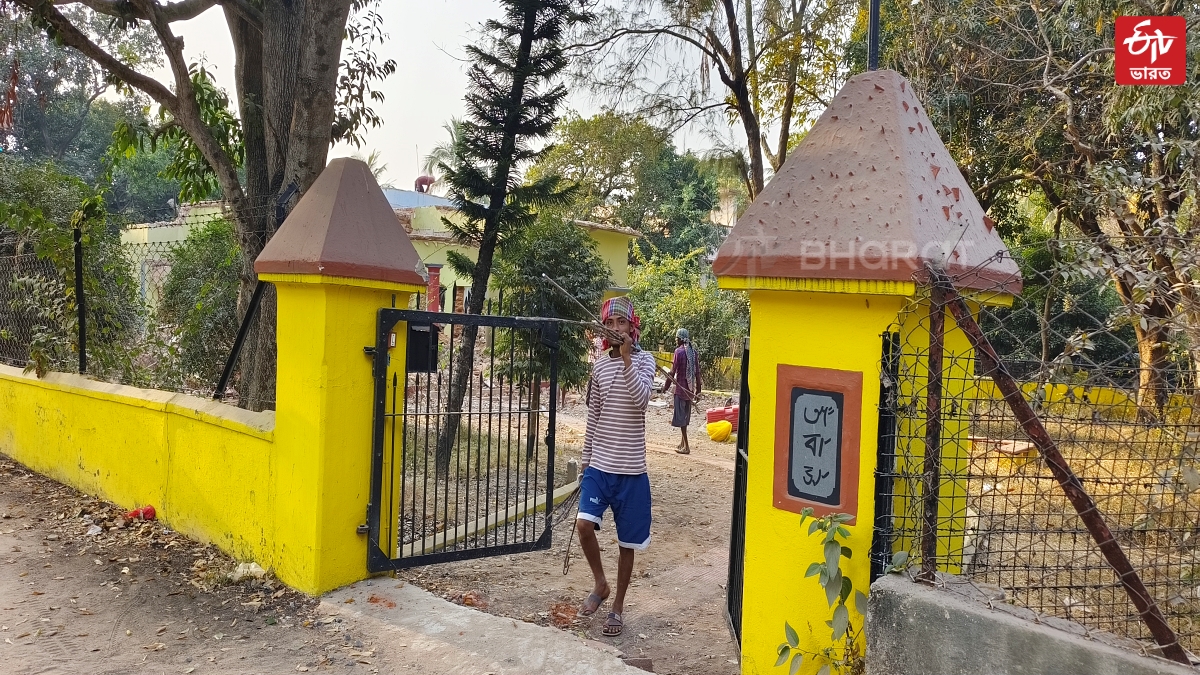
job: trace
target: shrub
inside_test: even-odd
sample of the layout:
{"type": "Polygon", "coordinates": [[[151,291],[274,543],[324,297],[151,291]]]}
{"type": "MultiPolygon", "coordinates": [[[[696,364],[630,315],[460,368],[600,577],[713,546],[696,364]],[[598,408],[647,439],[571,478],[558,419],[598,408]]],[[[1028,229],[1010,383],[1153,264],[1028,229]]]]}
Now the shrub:
{"type": "Polygon", "coordinates": [[[722,380],[727,375],[719,371],[720,359],[729,354],[731,345],[748,334],[749,306],[747,297],[742,293],[720,289],[714,282],[703,283],[700,261],[703,250],[695,250],[687,255],[678,257],[656,255],[649,259],[638,256],[638,264],[630,270],[631,297],[642,320],[642,343],[647,349],[673,350],[677,328],[687,328],[698,353],[704,379],[710,383],[722,380]]]}
{"type": "Polygon", "coordinates": [[[240,253],[233,224],[226,219],[216,219],[190,231],[185,241],[172,249],[168,257],[170,269],[163,286],[157,313],[159,322],[174,332],[178,339],[179,365],[183,378],[204,385],[216,384],[233,344],[239,325],[237,314],[240,253]]]}
{"type": "MultiPolygon", "coordinates": [[[[517,238],[504,242],[494,270],[494,287],[504,292],[503,312],[515,316],[539,316],[584,321],[589,319],[581,308],[542,278],[546,274],[597,315],[604,292],[610,284],[611,271],[596,251],[596,244],[584,230],[557,216],[541,215],[536,222],[517,238]]],[[[591,346],[582,326],[567,324],[561,327],[558,367],[559,386],[564,389],[578,387],[587,381],[590,371],[587,357],[591,346]]],[[[510,332],[498,333],[497,348],[507,352],[510,332]]],[[[549,379],[548,364],[538,364],[543,377],[549,379]]],[[[518,352],[525,353],[521,348],[528,345],[518,345],[518,352]]]]}

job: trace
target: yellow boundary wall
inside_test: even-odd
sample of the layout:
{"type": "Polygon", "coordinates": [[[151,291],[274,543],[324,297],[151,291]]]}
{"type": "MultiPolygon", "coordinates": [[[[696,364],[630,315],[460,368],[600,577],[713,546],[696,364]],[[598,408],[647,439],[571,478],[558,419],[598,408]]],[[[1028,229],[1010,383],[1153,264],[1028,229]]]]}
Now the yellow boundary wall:
{"type": "MultiPolygon", "coordinates": [[[[371,470],[373,377],[362,347],[375,344],[378,309],[406,305],[414,285],[370,283],[313,275],[263,275],[278,291],[278,333],[277,412],[254,413],[225,404],[185,395],[98,382],[77,375],[52,373],[43,379],[0,365],[0,450],[40,473],[128,508],[151,504],[170,527],[198,540],[214,544],[240,560],[254,560],[296,589],[315,595],[367,577],[367,540],[357,529],[366,522],[371,470]]],[[[392,369],[401,365],[406,351],[406,326],[395,325],[392,369]]]]}
{"type": "Polygon", "coordinates": [[[274,441],[274,412],[250,412],[229,405],[190,396],[93,381],[78,375],[51,373],[41,380],[14,367],[0,366],[0,450],[34,470],[93,495],[97,495],[128,508],[150,504],[171,528],[204,542],[210,542],[240,559],[252,559],[272,568],[280,553],[273,547],[276,501],[270,478],[274,441]]]}
{"type": "MultiPolygon", "coordinates": [[[[1127,391],[1111,387],[1058,383],[1041,385],[1037,382],[1023,382],[1021,388],[1027,399],[1032,399],[1041,388],[1042,405],[1065,409],[1078,408],[1077,415],[1085,409],[1099,413],[1103,418],[1131,421],[1136,419],[1139,411],[1136,398],[1127,391]]],[[[1175,422],[1191,420],[1193,401],[1191,397],[1178,393],[1172,393],[1165,404],[1163,412],[1167,420],[1175,422]]],[[[1004,398],[992,380],[985,378],[976,378],[973,389],[966,392],[966,399],[990,398],[998,401],[1004,398]]]]}

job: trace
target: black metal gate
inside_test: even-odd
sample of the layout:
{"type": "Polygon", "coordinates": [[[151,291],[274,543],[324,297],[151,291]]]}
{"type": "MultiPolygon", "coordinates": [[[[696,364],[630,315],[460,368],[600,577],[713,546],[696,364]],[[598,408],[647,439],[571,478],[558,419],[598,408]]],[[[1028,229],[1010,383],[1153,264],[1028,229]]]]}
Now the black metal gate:
{"type": "Polygon", "coordinates": [[[744,344],[741,365],[741,378],[739,396],[738,432],[736,442],[733,499],[727,585],[726,613],[733,638],[741,645],[741,621],[742,617],[746,510],[750,397],[748,381],[750,350],[748,337],[744,344]]]}
{"type": "Polygon", "coordinates": [[[387,309],[379,309],[376,345],[372,351],[375,394],[371,488],[367,515],[368,567],[371,572],[549,548],[555,482],[554,431],[556,409],[559,325],[555,320],[387,309]],[[393,361],[388,350],[397,344],[394,331],[407,330],[408,348],[393,361]],[[460,367],[459,352],[473,346],[473,357],[467,370],[460,367]]]}
{"type": "Polygon", "coordinates": [[[897,425],[897,410],[899,391],[899,361],[901,354],[901,334],[890,329],[881,335],[882,349],[878,413],[877,458],[875,477],[875,502],[874,529],[870,559],[870,579],[872,583],[881,576],[890,564],[894,545],[893,520],[893,507],[897,425]]]}

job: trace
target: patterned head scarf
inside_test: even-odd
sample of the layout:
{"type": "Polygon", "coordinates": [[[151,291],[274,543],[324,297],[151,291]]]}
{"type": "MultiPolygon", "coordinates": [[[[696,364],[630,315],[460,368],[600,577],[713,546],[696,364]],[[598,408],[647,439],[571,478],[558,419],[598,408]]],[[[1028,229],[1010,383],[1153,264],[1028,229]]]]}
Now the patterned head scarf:
{"type": "Polygon", "coordinates": [[[681,342],[685,352],[685,376],[690,387],[695,388],[697,384],[696,376],[698,369],[698,352],[693,346],[690,340],[690,334],[688,330],[684,328],[679,328],[676,332],[677,340],[681,342]]]}
{"type": "MultiPolygon", "coordinates": [[[[632,302],[627,297],[619,296],[604,301],[601,310],[601,323],[605,322],[611,316],[620,316],[625,318],[631,323],[631,333],[635,350],[640,349],[640,319],[635,312],[632,302]]],[[[603,339],[603,350],[609,350],[611,346],[608,340],[603,339]]]]}

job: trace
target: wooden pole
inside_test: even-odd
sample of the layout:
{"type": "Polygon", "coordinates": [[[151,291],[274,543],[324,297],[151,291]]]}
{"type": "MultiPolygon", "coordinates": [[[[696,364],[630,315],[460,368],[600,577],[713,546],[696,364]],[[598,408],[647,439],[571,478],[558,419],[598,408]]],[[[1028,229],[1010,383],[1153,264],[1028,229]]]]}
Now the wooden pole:
{"type": "Polygon", "coordinates": [[[1062,489],[1118,577],[1139,614],[1167,658],[1190,666],[1190,660],[1156,603],[1112,533],[1096,505],[1057,447],[1053,440],[1022,394],[1018,383],[1008,371],[951,282],[941,271],[931,270],[930,274],[935,287],[940,287],[945,296],[950,313],[969,339],[983,368],[983,375],[993,379],[1023,430],[1038,449],[1062,489]]]}

